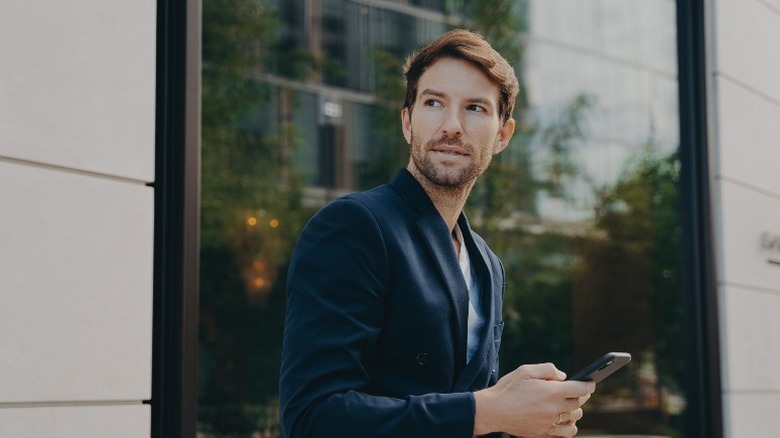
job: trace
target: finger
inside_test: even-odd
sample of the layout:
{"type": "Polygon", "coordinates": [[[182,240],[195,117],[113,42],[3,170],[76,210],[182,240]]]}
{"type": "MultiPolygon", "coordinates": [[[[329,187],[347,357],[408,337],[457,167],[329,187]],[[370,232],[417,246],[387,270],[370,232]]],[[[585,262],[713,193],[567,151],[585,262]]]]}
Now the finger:
{"type": "Polygon", "coordinates": [[[546,380],[555,380],[562,381],[566,379],[566,374],[558,369],[551,363],[543,363],[539,364],[525,365],[519,368],[524,370],[526,375],[530,378],[546,380]]]}
{"type": "Polygon", "coordinates": [[[583,397],[588,396],[593,393],[592,389],[594,388],[591,382],[565,381],[566,382],[561,382],[562,388],[564,396],[568,398],[579,398],[583,397]]]}
{"type": "Polygon", "coordinates": [[[580,408],[570,412],[570,415],[569,422],[575,423],[578,421],[582,419],[584,414],[582,409],[580,408]]]}
{"type": "Polygon", "coordinates": [[[562,420],[556,425],[563,425],[576,424],[583,416],[583,412],[580,408],[576,410],[572,411],[562,414],[562,420]]]}
{"type": "Polygon", "coordinates": [[[587,394],[589,395],[583,396],[578,398],[578,403],[579,401],[581,407],[583,405],[591,398],[591,394],[587,394]]]}
{"type": "Polygon", "coordinates": [[[571,407],[571,409],[569,410],[573,411],[578,408],[582,407],[590,398],[590,394],[586,396],[581,397],[574,399],[568,399],[573,403],[570,405],[567,405],[571,407]]]}
{"type": "Polygon", "coordinates": [[[553,405],[553,409],[557,410],[561,412],[569,412],[574,411],[581,408],[582,404],[580,403],[580,399],[576,398],[570,398],[566,399],[560,400],[553,405]]]}
{"type": "Polygon", "coordinates": [[[571,411],[563,412],[559,415],[558,420],[556,424],[572,424],[577,422],[583,417],[583,413],[582,409],[578,408],[571,411]]]}
{"type": "Polygon", "coordinates": [[[569,407],[572,411],[582,406],[589,400],[591,396],[589,395],[588,395],[576,398],[570,398],[566,399],[566,403],[567,403],[565,406],[569,407]]]}
{"type": "Polygon", "coordinates": [[[576,436],[578,429],[575,423],[568,423],[566,424],[559,424],[553,425],[548,429],[546,433],[551,436],[566,437],[566,438],[576,436]]]}

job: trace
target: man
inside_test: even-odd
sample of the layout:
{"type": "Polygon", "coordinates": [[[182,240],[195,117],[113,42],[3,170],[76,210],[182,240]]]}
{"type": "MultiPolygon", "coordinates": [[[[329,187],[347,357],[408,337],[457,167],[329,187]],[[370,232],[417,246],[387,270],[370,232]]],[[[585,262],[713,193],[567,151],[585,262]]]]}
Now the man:
{"type": "Polygon", "coordinates": [[[508,144],[516,125],[511,116],[519,85],[511,67],[481,36],[466,30],[449,31],[406,61],[407,98],[401,113],[403,134],[410,147],[410,161],[389,184],[338,199],[322,209],[303,230],[291,259],[280,387],[281,420],[286,437],[470,437],[499,431],[521,436],[574,436],[584,403],[595,388],[592,383],[562,381],[566,376],[551,364],[525,365],[498,379],[498,352],[503,325],[501,314],[505,275],[499,260],[482,239],[472,231],[462,209],[477,178],[508,144]]]}

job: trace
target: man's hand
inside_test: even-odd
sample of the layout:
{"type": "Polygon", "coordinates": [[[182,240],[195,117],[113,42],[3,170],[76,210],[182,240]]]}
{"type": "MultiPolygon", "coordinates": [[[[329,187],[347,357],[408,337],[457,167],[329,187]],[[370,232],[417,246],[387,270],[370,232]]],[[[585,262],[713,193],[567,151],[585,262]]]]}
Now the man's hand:
{"type": "Polygon", "coordinates": [[[549,363],[522,366],[503,377],[494,386],[474,393],[476,408],[474,434],[479,435],[495,432],[503,432],[518,436],[538,436],[543,435],[565,437],[571,437],[577,434],[576,422],[583,416],[581,406],[589,399],[595,388],[594,382],[564,381],[566,375],[549,363]]]}

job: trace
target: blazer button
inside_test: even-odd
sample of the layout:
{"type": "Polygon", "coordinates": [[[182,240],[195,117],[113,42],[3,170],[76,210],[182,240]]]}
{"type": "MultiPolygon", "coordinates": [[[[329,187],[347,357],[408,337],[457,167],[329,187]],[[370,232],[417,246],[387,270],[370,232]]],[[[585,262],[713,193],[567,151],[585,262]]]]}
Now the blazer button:
{"type": "Polygon", "coordinates": [[[428,354],[426,353],[419,353],[416,357],[416,361],[418,365],[422,366],[427,364],[428,362],[428,354]]]}

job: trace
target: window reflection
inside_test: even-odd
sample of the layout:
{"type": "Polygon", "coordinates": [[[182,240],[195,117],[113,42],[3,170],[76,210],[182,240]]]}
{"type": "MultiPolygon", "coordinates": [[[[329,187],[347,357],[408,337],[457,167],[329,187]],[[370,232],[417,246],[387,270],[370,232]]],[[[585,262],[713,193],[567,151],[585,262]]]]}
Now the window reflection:
{"type": "Polygon", "coordinates": [[[464,23],[481,30],[515,65],[522,85],[517,109],[518,129],[511,146],[497,158],[473,191],[467,210],[473,224],[503,260],[507,273],[502,360],[504,372],[522,363],[551,361],[569,373],[607,351],[624,350],[634,354],[632,365],[601,384],[580,425],[580,436],[626,434],[682,437],[686,400],[683,382],[678,183],[679,176],[675,4],[668,0],[622,1],[503,0],[389,1],[369,0],[203,0],[203,60],[201,287],[198,435],[203,436],[279,436],[277,391],[287,262],[300,229],[314,211],[336,196],[386,182],[408,158],[398,121],[404,91],[399,72],[405,56],[452,25],[464,23]]]}

